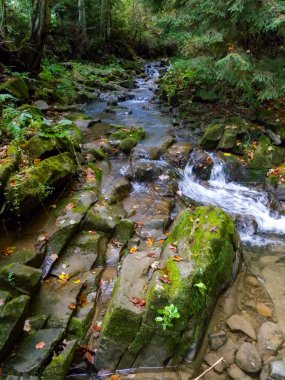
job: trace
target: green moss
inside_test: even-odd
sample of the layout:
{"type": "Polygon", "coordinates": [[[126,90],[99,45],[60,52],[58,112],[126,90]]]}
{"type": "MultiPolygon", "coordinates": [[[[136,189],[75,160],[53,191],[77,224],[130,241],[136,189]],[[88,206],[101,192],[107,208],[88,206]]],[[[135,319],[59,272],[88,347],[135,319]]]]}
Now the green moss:
{"type": "Polygon", "coordinates": [[[27,81],[21,78],[15,78],[17,79],[12,79],[0,85],[0,91],[1,93],[8,92],[13,96],[20,99],[28,99],[29,97],[29,88],[27,84],[27,81]]]}
{"type": "Polygon", "coordinates": [[[110,140],[117,140],[122,141],[128,138],[132,138],[132,141],[134,141],[138,142],[144,139],[145,135],[145,130],[142,128],[127,128],[124,126],[114,126],[115,130],[110,136],[110,140]]]}
{"type": "Polygon", "coordinates": [[[121,143],[119,145],[120,150],[127,154],[130,153],[133,148],[137,145],[138,141],[133,137],[128,137],[121,141],[121,143]]]}
{"type": "Polygon", "coordinates": [[[68,334],[70,337],[75,338],[79,341],[83,341],[85,337],[89,327],[89,325],[85,326],[84,321],[76,317],[72,317],[69,324],[68,329],[68,334]]]}

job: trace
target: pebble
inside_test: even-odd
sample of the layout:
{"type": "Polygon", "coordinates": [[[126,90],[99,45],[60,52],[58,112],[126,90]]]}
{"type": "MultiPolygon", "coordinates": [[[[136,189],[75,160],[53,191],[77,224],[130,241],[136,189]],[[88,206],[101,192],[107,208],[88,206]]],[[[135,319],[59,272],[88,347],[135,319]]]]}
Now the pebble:
{"type": "Polygon", "coordinates": [[[244,342],[240,347],[236,355],[236,363],[239,367],[241,369],[248,373],[256,373],[260,371],[262,367],[262,361],[260,355],[252,344],[247,342],[244,342]]]}
{"type": "Polygon", "coordinates": [[[258,280],[255,276],[248,276],[246,280],[248,283],[249,284],[256,287],[259,286],[260,286],[260,282],[258,280]]]}
{"type": "Polygon", "coordinates": [[[271,317],[273,313],[271,309],[266,305],[263,303],[261,302],[256,304],[256,309],[259,315],[263,316],[264,317],[271,317]]]}
{"type": "Polygon", "coordinates": [[[242,317],[238,315],[232,315],[226,322],[231,331],[240,331],[242,332],[254,340],[256,340],[256,335],[254,329],[251,324],[247,320],[242,317]]]}
{"type": "MultiPolygon", "coordinates": [[[[207,353],[204,358],[204,361],[210,366],[214,365],[214,364],[222,357],[216,353],[207,353]]],[[[214,369],[216,372],[221,373],[223,372],[225,367],[223,361],[222,361],[214,367],[214,369]]]]}
{"type": "Polygon", "coordinates": [[[284,340],[284,336],[281,329],[280,329],[279,325],[272,322],[266,322],[261,325],[257,335],[257,349],[263,360],[263,361],[274,355],[280,348],[282,345],[284,340]]]}
{"type": "Polygon", "coordinates": [[[209,334],[209,345],[211,350],[216,351],[222,346],[226,343],[227,339],[226,333],[224,331],[220,331],[220,332],[212,334],[209,334]]]}
{"type": "Polygon", "coordinates": [[[235,355],[238,348],[238,347],[231,338],[228,338],[227,342],[221,347],[219,349],[217,352],[219,353],[220,357],[223,357],[226,364],[228,366],[234,363],[235,361],[235,355]]]}
{"type": "Polygon", "coordinates": [[[232,364],[229,368],[227,374],[228,372],[229,377],[234,380],[251,380],[251,377],[250,377],[239,368],[236,364],[232,364]]]}

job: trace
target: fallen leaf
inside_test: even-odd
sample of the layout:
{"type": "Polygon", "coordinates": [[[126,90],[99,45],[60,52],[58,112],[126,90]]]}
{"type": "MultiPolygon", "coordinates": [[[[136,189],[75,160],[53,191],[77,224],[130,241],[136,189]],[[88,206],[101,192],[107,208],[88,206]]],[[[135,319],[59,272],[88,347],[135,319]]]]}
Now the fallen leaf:
{"type": "Polygon", "coordinates": [[[224,156],[232,156],[232,154],[230,153],[224,153],[224,156]]]}
{"type": "Polygon", "coordinates": [[[183,261],[183,257],[179,256],[180,255],[176,255],[174,256],[173,257],[173,261],[174,261],[178,262],[183,261]]]}
{"type": "Polygon", "coordinates": [[[120,376],[115,374],[116,375],[112,375],[110,379],[111,380],[121,380],[121,377],[120,376]]]}
{"type": "Polygon", "coordinates": [[[25,320],[24,324],[23,331],[28,332],[30,332],[32,328],[31,323],[30,325],[30,320],[25,320]]]}
{"type": "Polygon", "coordinates": [[[7,247],[0,252],[5,256],[9,256],[15,251],[16,247],[14,247],[10,246],[12,247],[7,247]]]}
{"type": "Polygon", "coordinates": [[[119,241],[115,240],[112,240],[111,243],[114,247],[118,248],[122,247],[123,244],[119,241]]]}
{"type": "Polygon", "coordinates": [[[96,181],[96,177],[94,171],[90,168],[86,168],[88,169],[85,169],[86,176],[86,180],[87,182],[91,182],[96,181]]]}
{"type": "Polygon", "coordinates": [[[41,161],[41,159],[37,158],[35,159],[34,160],[34,165],[38,165],[41,161]]]}
{"type": "Polygon", "coordinates": [[[136,246],[134,246],[130,248],[130,253],[132,254],[137,252],[138,251],[138,247],[136,246]]]}
{"type": "Polygon", "coordinates": [[[129,299],[135,306],[142,309],[144,308],[146,304],[146,300],[141,298],[134,297],[130,299],[129,299]]]}
{"type": "Polygon", "coordinates": [[[217,232],[218,231],[218,227],[214,226],[212,227],[211,227],[210,231],[213,232],[217,232]]]}
{"type": "Polygon", "coordinates": [[[94,230],[90,230],[89,233],[94,235],[98,233],[94,230]]]}
{"type": "Polygon", "coordinates": [[[42,234],[44,235],[40,235],[37,240],[39,241],[37,242],[43,242],[48,240],[48,235],[46,234],[42,234]]]}
{"type": "Polygon", "coordinates": [[[151,252],[146,255],[151,258],[156,258],[156,254],[157,253],[151,252]]]}
{"type": "Polygon", "coordinates": [[[160,277],[159,280],[164,283],[169,284],[169,285],[172,284],[172,279],[171,281],[167,275],[164,275],[160,277]]]}
{"type": "Polygon", "coordinates": [[[42,341],[38,343],[37,343],[35,347],[37,349],[41,349],[45,347],[46,345],[46,343],[42,341]]]}
{"type": "Polygon", "coordinates": [[[79,279],[72,282],[75,284],[80,284],[81,282],[81,280],[79,279]]]}
{"type": "Polygon", "coordinates": [[[10,187],[15,187],[16,185],[16,181],[15,180],[11,180],[10,183],[10,187]]]}
{"type": "Polygon", "coordinates": [[[67,282],[69,278],[69,275],[64,272],[63,272],[57,277],[59,278],[59,282],[67,282]]]}
{"type": "Polygon", "coordinates": [[[148,247],[152,247],[154,243],[154,239],[150,238],[148,239],[147,239],[146,243],[148,247]]]}
{"type": "Polygon", "coordinates": [[[89,304],[88,299],[86,295],[87,294],[82,293],[79,297],[79,302],[81,307],[83,308],[87,306],[89,304]]]}
{"type": "Polygon", "coordinates": [[[98,332],[102,330],[102,326],[96,324],[92,326],[92,331],[94,332],[98,332]]]}
{"type": "Polygon", "coordinates": [[[75,310],[77,307],[78,306],[74,303],[70,303],[72,304],[68,304],[70,305],[68,306],[70,310],[75,310]]]}
{"type": "Polygon", "coordinates": [[[141,228],[139,229],[143,228],[144,224],[144,222],[142,221],[138,221],[140,222],[136,222],[135,226],[136,224],[136,228],[141,228]]]}

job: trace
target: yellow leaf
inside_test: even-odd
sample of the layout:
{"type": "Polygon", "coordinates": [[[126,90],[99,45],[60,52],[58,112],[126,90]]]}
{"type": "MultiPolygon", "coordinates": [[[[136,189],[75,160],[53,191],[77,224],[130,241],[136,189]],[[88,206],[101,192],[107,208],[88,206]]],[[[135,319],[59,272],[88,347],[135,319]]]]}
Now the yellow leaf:
{"type": "Polygon", "coordinates": [[[224,156],[231,156],[233,154],[229,153],[224,153],[224,156]]]}
{"type": "Polygon", "coordinates": [[[81,280],[78,279],[78,280],[73,281],[74,284],[78,284],[81,283],[81,280]]]}
{"type": "Polygon", "coordinates": [[[137,252],[138,248],[137,246],[133,246],[132,248],[131,246],[130,253],[132,254],[136,252],[137,252]]]}

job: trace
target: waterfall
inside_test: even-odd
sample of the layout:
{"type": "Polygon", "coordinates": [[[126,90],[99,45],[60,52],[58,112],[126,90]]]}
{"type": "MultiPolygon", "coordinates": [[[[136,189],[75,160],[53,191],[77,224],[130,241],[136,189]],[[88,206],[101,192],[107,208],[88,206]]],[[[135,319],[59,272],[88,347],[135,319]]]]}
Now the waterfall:
{"type": "Polygon", "coordinates": [[[253,244],[266,244],[273,241],[271,234],[277,235],[283,235],[285,232],[285,217],[273,211],[270,207],[268,194],[264,191],[252,188],[251,187],[228,181],[226,175],[225,164],[216,154],[211,154],[213,165],[209,181],[200,181],[195,177],[191,163],[186,166],[180,185],[180,190],[183,195],[201,204],[210,205],[215,205],[220,207],[235,217],[243,241],[253,244]]]}

